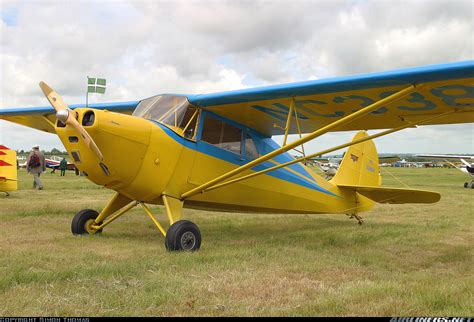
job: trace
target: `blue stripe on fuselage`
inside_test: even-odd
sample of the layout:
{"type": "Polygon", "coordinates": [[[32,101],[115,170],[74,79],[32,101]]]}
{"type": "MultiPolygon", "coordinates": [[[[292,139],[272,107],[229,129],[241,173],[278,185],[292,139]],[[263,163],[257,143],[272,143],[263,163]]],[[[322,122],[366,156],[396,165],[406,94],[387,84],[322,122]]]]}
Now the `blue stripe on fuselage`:
{"type": "MultiPolygon", "coordinates": [[[[188,148],[211,156],[228,162],[240,166],[248,162],[248,160],[241,160],[240,156],[231,152],[226,151],[205,142],[201,141],[194,142],[183,138],[167,127],[153,120],[149,120],[160,127],[169,137],[188,148]]],[[[304,179],[296,175],[285,169],[278,169],[265,174],[276,178],[302,186],[334,196],[338,196],[337,195],[329,191],[306,179],[304,179]]],[[[260,171],[271,167],[275,165],[269,162],[265,162],[251,169],[259,172],[260,171]]],[[[288,161],[293,159],[288,155],[286,155],[288,161]]],[[[280,155],[279,159],[283,160],[280,155]]],[[[267,139],[273,142],[275,142],[270,139],[267,139]]]]}
{"type": "MultiPolygon", "coordinates": [[[[263,135],[257,131],[247,128],[236,122],[232,120],[210,111],[202,110],[203,116],[207,115],[211,115],[212,117],[246,131],[252,138],[257,147],[258,152],[262,155],[267,154],[281,147],[269,137],[263,135]]],[[[307,178],[311,181],[316,181],[300,164],[292,164],[286,168],[288,168],[294,171],[307,178]]],[[[288,153],[284,153],[279,155],[271,159],[278,163],[283,163],[294,160],[288,153]]],[[[198,143],[200,140],[200,133],[202,129],[203,122],[200,122],[198,132],[198,143]]],[[[229,152],[219,149],[218,148],[218,152],[222,151],[227,154],[229,152]]],[[[267,163],[268,167],[274,166],[273,164],[267,163]]],[[[251,169],[257,171],[254,167],[251,169]]],[[[239,162],[241,159],[239,155],[239,162]]]]}

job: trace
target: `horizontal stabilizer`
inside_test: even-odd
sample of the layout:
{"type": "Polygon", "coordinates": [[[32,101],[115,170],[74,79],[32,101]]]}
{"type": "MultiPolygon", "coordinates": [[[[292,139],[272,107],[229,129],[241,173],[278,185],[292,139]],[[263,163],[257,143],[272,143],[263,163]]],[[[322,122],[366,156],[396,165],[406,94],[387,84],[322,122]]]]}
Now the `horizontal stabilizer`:
{"type": "Polygon", "coordinates": [[[367,186],[349,185],[338,185],[339,187],[352,189],[364,196],[378,203],[400,204],[409,203],[437,203],[440,199],[440,194],[435,192],[411,189],[367,186]]]}

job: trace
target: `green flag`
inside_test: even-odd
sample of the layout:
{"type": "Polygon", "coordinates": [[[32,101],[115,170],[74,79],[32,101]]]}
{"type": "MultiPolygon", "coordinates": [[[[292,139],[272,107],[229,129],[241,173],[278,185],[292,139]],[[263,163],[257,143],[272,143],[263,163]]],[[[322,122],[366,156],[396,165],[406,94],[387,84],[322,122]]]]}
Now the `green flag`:
{"type": "Polygon", "coordinates": [[[89,78],[88,76],[88,85],[87,92],[90,93],[97,93],[104,94],[106,89],[106,79],[96,78],[89,78]]]}

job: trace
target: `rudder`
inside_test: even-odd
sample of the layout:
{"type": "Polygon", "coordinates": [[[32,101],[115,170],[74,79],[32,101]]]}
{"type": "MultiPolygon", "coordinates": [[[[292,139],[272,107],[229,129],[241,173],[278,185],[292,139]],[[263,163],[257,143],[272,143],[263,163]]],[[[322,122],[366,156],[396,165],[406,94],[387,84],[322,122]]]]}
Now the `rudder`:
{"type": "MultiPolygon", "coordinates": [[[[341,162],[338,170],[335,176],[330,182],[337,185],[351,185],[374,186],[381,186],[381,178],[379,172],[379,161],[376,146],[372,140],[369,140],[350,146],[346,152],[341,162]]],[[[359,140],[367,137],[368,135],[366,131],[360,131],[354,136],[352,141],[359,140]]]]}

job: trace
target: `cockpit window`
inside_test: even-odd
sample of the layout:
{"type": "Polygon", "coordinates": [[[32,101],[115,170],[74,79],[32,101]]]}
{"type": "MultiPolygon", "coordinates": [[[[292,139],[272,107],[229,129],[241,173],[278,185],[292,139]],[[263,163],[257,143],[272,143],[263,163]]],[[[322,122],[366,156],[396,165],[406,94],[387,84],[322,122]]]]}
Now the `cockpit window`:
{"type": "Polygon", "coordinates": [[[186,96],[166,95],[159,95],[141,101],[135,110],[132,115],[135,116],[153,120],[165,125],[186,138],[193,139],[195,135],[195,129],[198,117],[198,109],[193,105],[189,103],[186,96]]]}
{"type": "Polygon", "coordinates": [[[179,128],[183,130],[184,137],[191,139],[195,137],[196,128],[198,117],[198,110],[195,106],[191,105],[189,105],[179,125],[179,128]]]}
{"type": "Polygon", "coordinates": [[[217,119],[211,116],[206,114],[204,120],[201,137],[201,140],[220,148],[234,153],[240,155],[242,154],[241,146],[242,144],[242,130],[232,125],[217,119]]]}

